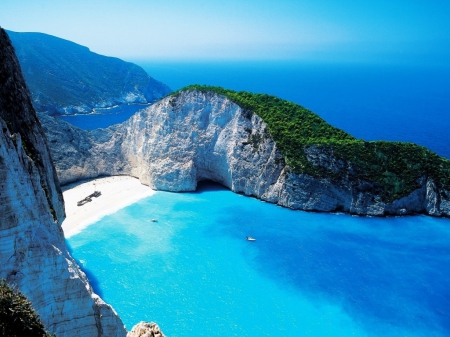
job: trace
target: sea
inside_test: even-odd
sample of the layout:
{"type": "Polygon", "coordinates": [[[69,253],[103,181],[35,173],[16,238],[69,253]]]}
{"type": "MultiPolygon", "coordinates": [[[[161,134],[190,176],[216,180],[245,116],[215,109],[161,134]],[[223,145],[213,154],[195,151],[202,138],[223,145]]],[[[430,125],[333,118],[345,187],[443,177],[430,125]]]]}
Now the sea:
{"type": "Polygon", "coordinates": [[[102,108],[95,108],[88,114],[61,115],[57,117],[75,126],[85,130],[91,130],[101,128],[107,128],[108,126],[121,123],[128,119],[138,111],[149,106],[151,104],[129,103],[130,104],[115,105],[117,106],[102,108]]]}
{"type": "MultiPolygon", "coordinates": [[[[113,306],[129,329],[140,321],[156,321],[168,337],[209,336],[293,336],[450,336],[450,220],[423,216],[377,218],[290,210],[234,193],[214,183],[204,182],[192,193],[172,193],[159,191],[153,195],[103,218],[67,240],[73,255],[84,269],[96,292],[113,306]],[[247,241],[246,236],[253,236],[257,241],[247,241]]],[[[431,66],[347,65],[255,62],[220,62],[210,63],[140,62],[141,66],[150,74],[175,90],[192,83],[217,85],[232,89],[266,93],[296,102],[317,113],[328,122],[362,139],[375,140],[410,141],[426,147],[450,159],[450,70],[431,66]]],[[[81,128],[92,128],[88,116],[79,116],[81,128]]],[[[111,111],[97,114],[108,120],[109,114],[122,115],[111,111]]]]}

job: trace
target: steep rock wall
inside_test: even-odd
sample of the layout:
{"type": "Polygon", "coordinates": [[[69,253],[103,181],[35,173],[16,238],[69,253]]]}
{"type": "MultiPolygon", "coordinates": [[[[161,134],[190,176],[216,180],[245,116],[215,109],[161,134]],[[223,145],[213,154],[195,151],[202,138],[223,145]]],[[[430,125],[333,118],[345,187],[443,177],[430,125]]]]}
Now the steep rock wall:
{"type": "Polygon", "coordinates": [[[125,336],[126,332],[120,319],[111,307],[101,300],[93,291],[85,275],[80,269],[67,250],[60,223],[64,218],[64,203],[56,174],[44,135],[35,113],[12,46],[6,33],[0,28],[0,266],[0,278],[5,278],[9,284],[16,285],[30,300],[49,332],[62,336],[125,336]]]}
{"type": "Polygon", "coordinates": [[[308,160],[315,166],[338,172],[342,178],[338,181],[319,179],[303,174],[296,174],[286,165],[283,157],[269,133],[266,124],[257,116],[243,109],[223,96],[208,92],[186,91],[176,96],[168,97],[139,112],[123,124],[105,129],[85,131],[73,127],[61,121],[46,116],[42,122],[49,138],[59,176],[63,184],[76,180],[104,175],[125,174],[140,178],[141,182],[155,189],[171,191],[194,191],[199,180],[210,180],[220,183],[235,192],[253,196],[288,208],[315,211],[342,211],[355,214],[380,216],[390,214],[394,215],[422,213],[438,216],[450,216],[449,191],[438,190],[432,180],[424,176],[419,183],[421,187],[406,197],[390,203],[383,202],[380,196],[373,191],[371,182],[355,182],[352,165],[338,158],[327,147],[311,146],[305,149],[308,160]]]}

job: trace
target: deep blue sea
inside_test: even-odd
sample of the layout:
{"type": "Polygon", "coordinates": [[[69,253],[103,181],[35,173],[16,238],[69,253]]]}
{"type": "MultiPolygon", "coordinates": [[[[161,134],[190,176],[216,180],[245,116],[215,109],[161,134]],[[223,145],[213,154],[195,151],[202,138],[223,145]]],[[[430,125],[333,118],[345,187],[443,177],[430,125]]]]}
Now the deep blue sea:
{"type": "Polygon", "coordinates": [[[185,63],[138,63],[151,75],[170,86],[175,90],[189,84],[199,84],[216,85],[235,90],[243,90],[274,95],[297,103],[315,112],[328,122],[350,133],[356,137],[368,140],[386,140],[415,142],[426,147],[450,159],[450,66],[444,69],[431,66],[356,65],[322,64],[302,63],[293,62],[253,62],[185,63]]]}
{"type": "MultiPolygon", "coordinates": [[[[196,193],[176,193],[160,192],[102,219],[68,240],[75,258],[80,261],[98,293],[115,308],[128,328],[141,320],[156,320],[168,337],[277,336],[384,336],[450,336],[450,220],[423,216],[383,218],[358,217],[340,214],[324,214],[293,211],[236,194],[212,184],[202,184],[196,193]],[[244,240],[247,235],[257,238],[254,243],[244,240]]],[[[441,69],[284,64],[272,65],[267,63],[177,64],[142,64],[148,73],[176,89],[191,83],[218,85],[233,89],[268,93],[294,101],[312,110],[329,122],[361,138],[413,141],[450,158],[450,71],[441,69]]]]}
{"type": "MultiPolygon", "coordinates": [[[[443,156],[450,158],[450,67],[416,66],[320,64],[293,62],[205,62],[199,63],[151,62],[136,62],[152,76],[168,85],[175,90],[190,84],[216,85],[235,90],[243,90],[274,95],[297,103],[315,112],[329,123],[365,140],[385,140],[413,142],[425,146],[443,156]]],[[[95,114],[62,117],[67,121],[85,129],[103,127],[122,122],[127,119],[142,106],[136,105],[129,105],[112,109],[96,109],[95,114]]]]}

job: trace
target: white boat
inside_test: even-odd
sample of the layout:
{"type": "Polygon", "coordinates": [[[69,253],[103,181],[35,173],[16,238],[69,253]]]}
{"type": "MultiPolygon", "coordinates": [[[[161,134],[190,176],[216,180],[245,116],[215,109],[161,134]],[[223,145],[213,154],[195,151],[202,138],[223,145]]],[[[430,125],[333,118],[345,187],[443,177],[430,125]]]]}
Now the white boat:
{"type": "Polygon", "coordinates": [[[256,241],[256,239],[252,237],[248,236],[246,238],[247,241],[256,241]]]}
{"type": "Polygon", "coordinates": [[[157,222],[157,219],[153,219],[150,221],[154,222],[157,222]]]}

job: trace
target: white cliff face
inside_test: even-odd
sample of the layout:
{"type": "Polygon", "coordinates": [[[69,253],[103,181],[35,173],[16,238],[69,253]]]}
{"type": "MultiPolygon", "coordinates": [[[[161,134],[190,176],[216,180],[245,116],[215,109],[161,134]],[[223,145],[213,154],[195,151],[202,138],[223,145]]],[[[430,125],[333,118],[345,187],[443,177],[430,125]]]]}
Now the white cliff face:
{"type": "MultiPolygon", "coordinates": [[[[125,336],[125,330],[122,323],[112,308],[95,295],[86,277],[67,251],[63,233],[59,223],[53,220],[45,194],[41,186],[41,179],[33,162],[23,150],[21,137],[17,134],[13,136],[2,132],[0,136],[1,161],[0,168],[2,178],[0,204],[0,257],[1,265],[0,278],[5,278],[9,284],[17,285],[32,303],[48,330],[60,336],[125,336]],[[101,329],[105,333],[98,333],[101,329]]],[[[6,128],[6,124],[1,120],[0,127],[6,128]]]]}
{"type": "Polygon", "coordinates": [[[63,184],[76,180],[104,175],[131,175],[140,179],[142,183],[159,190],[176,191],[191,191],[196,189],[197,181],[208,180],[218,182],[235,192],[253,196],[269,202],[294,209],[317,211],[341,211],[364,215],[396,215],[422,213],[438,216],[450,216],[449,191],[439,191],[431,180],[424,177],[420,183],[421,187],[405,197],[390,203],[383,202],[380,196],[374,194],[371,182],[363,182],[356,186],[352,180],[352,166],[338,158],[328,149],[317,146],[311,146],[305,149],[308,160],[315,166],[338,172],[344,177],[338,182],[333,182],[329,179],[319,179],[303,174],[296,174],[288,167],[261,118],[244,110],[225,97],[212,93],[196,91],[188,91],[173,97],[168,97],[141,111],[120,125],[92,131],[84,131],[43,115],[43,124],[49,139],[59,177],[63,184]]]}
{"type": "Polygon", "coordinates": [[[102,176],[119,175],[125,175],[130,173],[130,164],[126,162],[122,153],[121,144],[123,137],[123,131],[112,127],[105,129],[101,129],[90,131],[85,131],[75,127],[57,118],[54,118],[42,113],[38,113],[39,117],[48,140],[49,145],[61,185],[64,185],[74,181],[102,176]]]}
{"type": "Polygon", "coordinates": [[[162,100],[143,112],[139,113],[123,125],[126,134],[122,143],[122,152],[126,161],[130,163],[131,174],[140,178],[143,183],[160,190],[179,191],[194,191],[199,180],[211,180],[221,183],[234,191],[257,196],[277,179],[282,169],[281,157],[260,118],[249,114],[232,102],[218,95],[193,92],[181,97],[162,100]],[[251,141],[251,136],[259,139],[254,145],[251,141]]]}
{"type": "Polygon", "coordinates": [[[56,174],[43,132],[34,111],[16,59],[8,38],[4,31],[0,29],[0,228],[0,278],[5,278],[9,284],[16,285],[29,299],[49,332],[61,336],[125,336],[126,332],[120,319],[111,307],[102,301],[93,291],[85,275],[80,269],[67,250],[60,223],[64,218],[64,205],[56,174]]]}

